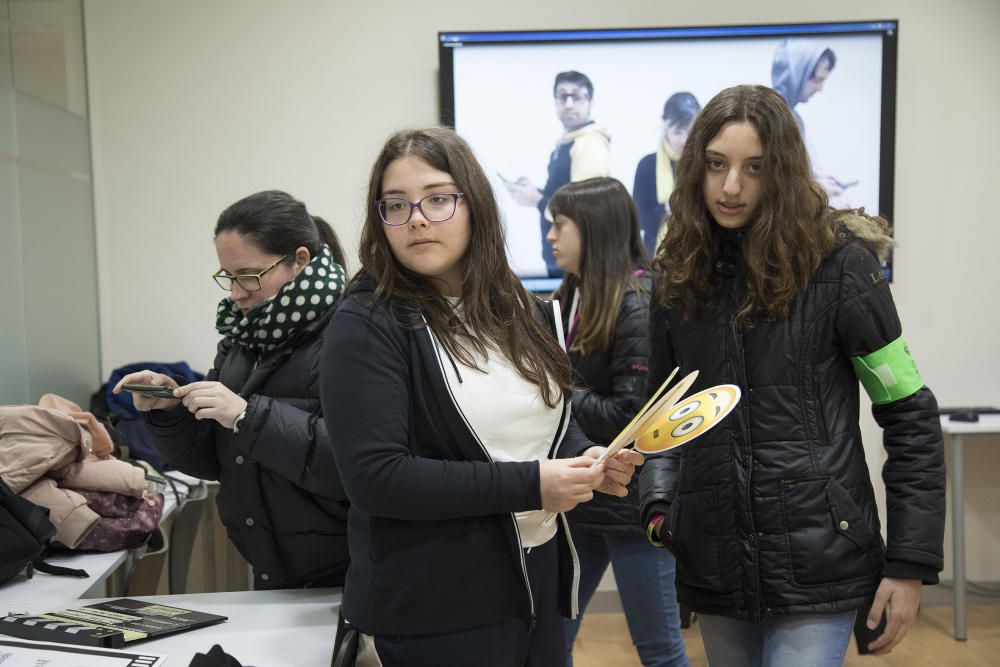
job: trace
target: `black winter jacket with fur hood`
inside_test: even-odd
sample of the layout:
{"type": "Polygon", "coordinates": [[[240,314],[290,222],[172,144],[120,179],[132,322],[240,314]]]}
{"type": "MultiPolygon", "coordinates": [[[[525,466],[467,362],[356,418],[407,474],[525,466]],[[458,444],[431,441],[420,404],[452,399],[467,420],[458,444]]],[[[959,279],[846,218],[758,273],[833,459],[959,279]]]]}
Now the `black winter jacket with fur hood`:
{"type": "Polygon", "coordinates": [[[888,505],[887,542],[883,540],[859,426],[859,382],[850,360],[878,351],[901,336],[901,324],[873,245],[890,242],[867,219],[848,214],[839,218],[837,247],[824,261],[785,319],[752,327],[737,326],[735,315],[745,289],[739,235],[719,229],[722,244],[736,246],[729,252],[720,251],[716,266],[721,287],[716,309],[686,321],[680,309],[666,308],[652,296],[650,386],[656,388],[677,365],[681,376],[697,369],[700,373],[689,394],[723,382],[740,386],[743,400],[723,422],[691,444],[648,459],[640,474],[643,526],[658,513],[666,514],[661,535],[676,557],[679,598],[697,612],[757,620],[775,614],[847,611],[869,603],[882,577],[914,578],[935,584],[942,565],[945,506],[945,467],[936,400],[926,385],[899,399],[873,405],[873,415],[883,430],[888,459],[883,469],[888,505]]]}

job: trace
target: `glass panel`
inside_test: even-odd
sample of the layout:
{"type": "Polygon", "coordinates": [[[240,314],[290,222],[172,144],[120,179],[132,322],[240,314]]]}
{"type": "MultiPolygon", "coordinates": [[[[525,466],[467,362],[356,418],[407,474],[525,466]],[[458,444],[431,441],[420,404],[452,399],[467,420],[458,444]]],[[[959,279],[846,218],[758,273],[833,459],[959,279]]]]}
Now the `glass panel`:
{"type": "Polygon", "coordinates": [[[18,171],[14,162],[5,162],[0,155],[0,285],[5,286],[0,291],[0,378],[0,405],[21,404],[29,401],[26,335],[24,316],[23,270],[21,255],[20,221],[18,211],[18,171]]]}
{"type": "Polygon", "coordinates": [[[86,115],[86,83],[83,38],[82,8],[79,0],[9,0],[13,83],[16,89],[57,106],[81,115],[86,115]]]}
{"type": "Polygon", "coordinates": [[[90,182],[56,170],[43,169],[21,164],[19,178],[21,229],[24,264],[23,268],[25,325],[28,333],[27,352],[30,398],[33,403],[44,393],[52,392],[86,405],[90,394],[98,388],[100,375],[99,363],[96,256],[90,182]]]}
{"type": "Polygon", "coordinates": [[[88,123],[85,117],[25,94],[18,89],[15,93],[15,114],[17,121],[17,140],[18,154],[23,164],[43,165],[89,176],[90,170],[90,156],[88,123]]]}
{"type": "Polygon", "coordinates": [[[0,403],[35,403],[42,393],[54,392],[85,406],[100,383],[96,255],[82,30],[82,6],[80,0],[0,0],[0,24],[3,36],[0,82],[0,286],[0,372],[0,403]]]}
{"type": "Polygon", "coordinates": [[[14,110],[14,92],[11,86],[12,76],[9,5],[8,0],[0,0],[0,286],[0,295],[0,355],[0,405],[24,403],[28,401],[28,379],[22,267],[18,187],[18,169],[15,161],[16,149],[16,130],[14,110]]]}
{"type": "Polygon", "coordinates": [[[12,83],[11,39],[11,32],[9,2],[8,0],[0,0],[0,86],[9,85],[12,83]]]}
{"type": "Polygon", "coordinates": [[[13,164],[17,154],[15,104],[15,91],[6,84],[0,83],[0,162],[13,164]]]}

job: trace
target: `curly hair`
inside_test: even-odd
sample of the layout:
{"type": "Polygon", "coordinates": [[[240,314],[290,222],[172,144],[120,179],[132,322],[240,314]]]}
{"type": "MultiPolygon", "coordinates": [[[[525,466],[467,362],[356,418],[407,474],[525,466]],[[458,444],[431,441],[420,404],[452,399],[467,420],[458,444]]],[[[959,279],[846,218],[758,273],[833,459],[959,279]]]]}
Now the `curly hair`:
{"type": "Polygon", "coordinates": [[[741,240],[747,271],[747,293],[736,314],[742,324],[777,320],[787,315],[794,299],[804,292],[821,262],[835,246],[832,214],[825,191],[814,181],[806,148],[795,120],[785,100],[772,89],[757,85],[740,85],[723,90],[712,99],[697,116],[677,167],[675,191],[671,194],[667,233],[658,249],[653,266],[660,276],[658,297],[662,303],[682,307],[687,318],[710,307],[715,300],[717,286],[712,278],[718,252],[717,226],[705,202],[706,148],[728,123],[750,123],[756,131],[762,148],[760,203],[741,240]]]}

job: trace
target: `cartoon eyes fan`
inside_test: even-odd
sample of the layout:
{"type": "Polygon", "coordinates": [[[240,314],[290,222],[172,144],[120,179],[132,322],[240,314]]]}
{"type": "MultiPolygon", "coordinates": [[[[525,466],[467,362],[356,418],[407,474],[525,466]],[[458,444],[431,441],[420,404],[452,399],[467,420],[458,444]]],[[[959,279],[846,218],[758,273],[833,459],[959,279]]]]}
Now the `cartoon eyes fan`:
{"type": "Polygon", "coordinates": [[[597,462],[602,461],[633,442],[637,451],[648,454],[663,451],[688,442],[708,431],[728,414],[740,400],[741,394],[738,386],[725,384],[709,388],[689,397],[678,404],[678,401],[694,382],[699,372],[694,371],[679,381],[676,386],[662,394],[677,372],[676,367],[646,405],[610,445],[597,462]]]}

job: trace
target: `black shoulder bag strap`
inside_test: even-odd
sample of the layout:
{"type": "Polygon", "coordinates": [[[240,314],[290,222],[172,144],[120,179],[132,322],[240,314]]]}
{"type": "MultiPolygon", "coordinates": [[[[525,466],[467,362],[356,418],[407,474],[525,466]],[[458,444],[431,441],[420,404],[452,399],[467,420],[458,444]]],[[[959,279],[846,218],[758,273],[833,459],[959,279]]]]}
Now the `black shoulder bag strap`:
{"type": "Polygon", "coordinates": [[[51,549],[48,545],[55,533],[55,529],[48,517],[48,510],[33,503],[14,493],[0,478],[0,496],[8,497],[11,501],[4,504],[7,509],[41,545],[45,545],[45,550],[29,563],[25,571],[27,578],[31,578],[34,570],[53,575],[87,578],[89,574],[84,570],[52,565],[43,560],[51,554],[51,549]]]}

